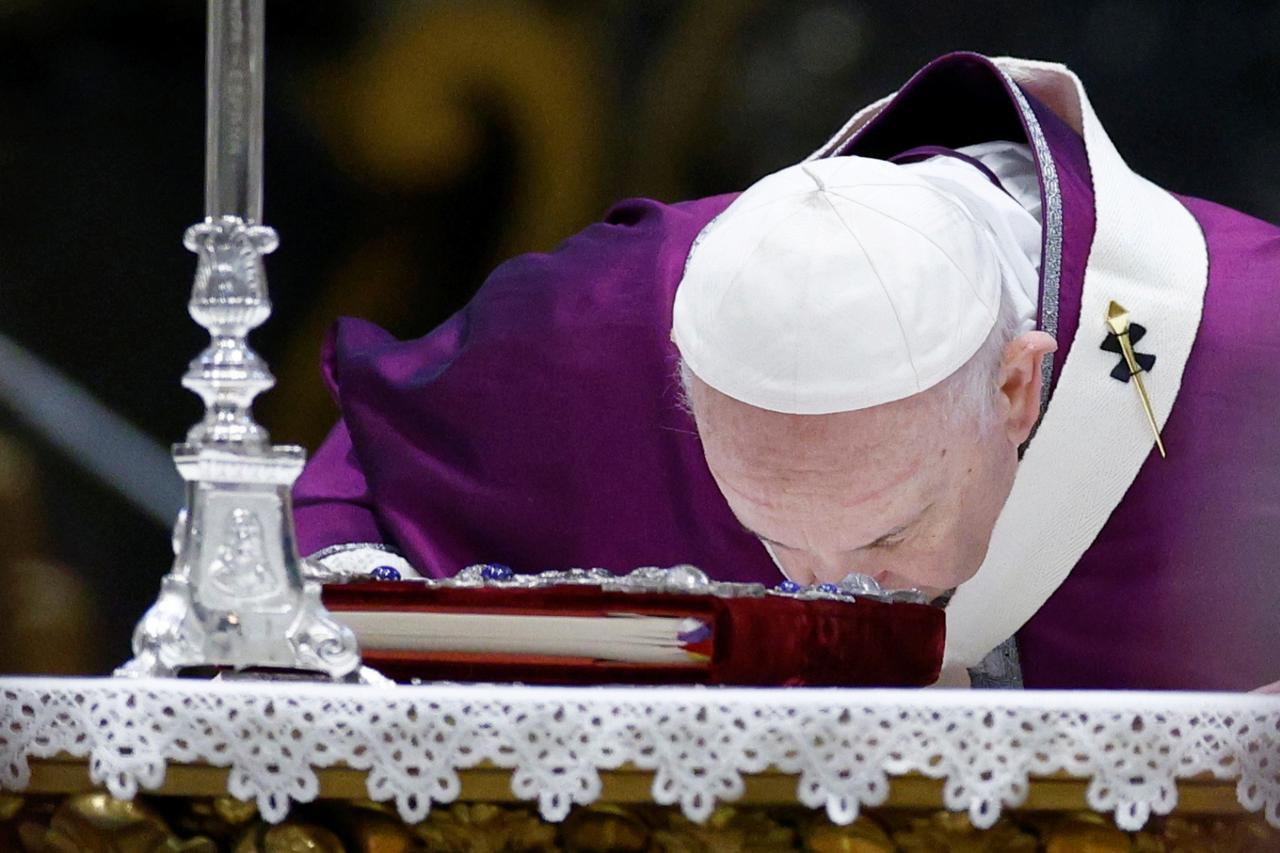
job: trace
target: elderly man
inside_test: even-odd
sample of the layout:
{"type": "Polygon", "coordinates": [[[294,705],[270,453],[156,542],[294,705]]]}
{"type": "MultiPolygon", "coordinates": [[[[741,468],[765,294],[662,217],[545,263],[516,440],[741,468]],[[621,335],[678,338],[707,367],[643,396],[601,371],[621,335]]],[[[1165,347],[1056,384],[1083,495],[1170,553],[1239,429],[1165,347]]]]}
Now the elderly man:
{"type": "Polygon", "coordinates": [[[300,545],[335,569],[390,564],[438,577],[473,562],[499,561],[527,571],[581,564],[614,568],[693,562],[720,579],[810,583],[862,572],[891,585],[955,592],[948,605],[946,682],[959,683],[995,649],[1018,649],[1027,686],[1253,689],[1280,677],[1271,646],[1280,636],[1275,580],[1280,544],[1280,314],[1274,311],[1280,231],[1207,202],[1170,195],[1129,171],[1104,132],[1076,78],[1062,67],[958,53],[930,64],[896,94],[862,111],[809,161],[765,179],[744,193],[672,206],[631,200],[551,254],[521,257],[499,267],[466,309],[423,339],[401,344],[369,324],[343,320],[331,339],[325,369],[343,417],[296,487],[300,545]]]}

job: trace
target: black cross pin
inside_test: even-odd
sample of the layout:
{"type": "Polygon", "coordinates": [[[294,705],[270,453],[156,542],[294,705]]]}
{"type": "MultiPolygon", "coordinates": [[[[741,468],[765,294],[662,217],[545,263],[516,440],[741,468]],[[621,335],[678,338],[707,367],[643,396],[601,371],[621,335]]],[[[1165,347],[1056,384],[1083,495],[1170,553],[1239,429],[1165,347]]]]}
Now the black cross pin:
{"type": "MultiPolygon", "coordinates": [[[[1132,373],[1124,356],[1123,348],[1118,337],[1115,333],[1109,333],[1101,345],[1103,351],[1120,355],[1119,361],[1110,373],[1111,377],[1119,381],[1129,383],[1132,373]]],[[[1136,352],[1136,345],[1145,335],[1147,330],[1141,324],[1131,323],[1128,328],[1130,341],[1135,346],[1134,357],[1141,372],[1150,372],[1156,361],[1156,355],[1136,352]]]]}

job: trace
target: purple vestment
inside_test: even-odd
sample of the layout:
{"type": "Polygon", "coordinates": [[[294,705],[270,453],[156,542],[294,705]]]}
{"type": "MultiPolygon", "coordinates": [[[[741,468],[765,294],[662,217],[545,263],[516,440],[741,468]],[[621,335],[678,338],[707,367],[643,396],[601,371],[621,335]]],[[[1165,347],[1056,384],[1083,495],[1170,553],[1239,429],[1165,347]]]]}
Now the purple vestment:
{"type": "MultiPolygon", "coordinates": [[[[624,571],[637,566],[694,563],[718,579],[774,583],[781,578],[764,549],[731,515],[706,467],[691,418],[681,405],[674,346],[669,341],[672,301],[692,240],[733,197],[722,196],[672,206],[629,200],[549,254],[521,256],[499,267],[465,309],[422,339],[401,343],[368,322],[341,320],[329,340],[324,369],[343,416],[294,489],[302,553],[344,543],[392,543],[426,575],[446,575],[475,562],[502,562],[525,572],[585,565],[624,571]]],[[[1280,229],[1205,201],[1182,200],[1205,234],[1210,262],[1203,316],[1164,435],[1171,458],[1151,457],[1074,570],[1018,635],[1025,683],[1031,687],[1250,689],[1280,678],[1280,594],[1280,309],[1280,229]]],[[[995,139],[1030,141],[1007,80],[983,57],[956,53],[927,67],[838,152],[886,158],[918,146],[956,147],[995,139]]],[[[1045,106],[1028,97],[1055,170],[1062,217],[1055,310],[1060,349],[1054,357],[1053,388],[1080,321],[1080,294],[1096,226],[1089,158],[1079,136],[1045,106]]]]}
{"type": "Polygon", "coordinates": [[[622,572],[640,566],[694,563],[721,579],[774,582],[781,579],[762,547],[733,519],[705,465],[692,419],[682,406],[674,349],[669,340],[671,305],[689,247],[701,227],[733,199],[728,196],[669,206],[643,200],[627,201],[550,254],[521,256],[500,266],[463,310],[424,338],[402,343],[362,320],[341,320],[332,333],[326,358],[326,373],[343,417],[294,489],[300,546],[304,554],[338,542],[392,542],[426,575],[445,576],[475,562],[501,562],[523,571],[596,566],[622,572]]]}

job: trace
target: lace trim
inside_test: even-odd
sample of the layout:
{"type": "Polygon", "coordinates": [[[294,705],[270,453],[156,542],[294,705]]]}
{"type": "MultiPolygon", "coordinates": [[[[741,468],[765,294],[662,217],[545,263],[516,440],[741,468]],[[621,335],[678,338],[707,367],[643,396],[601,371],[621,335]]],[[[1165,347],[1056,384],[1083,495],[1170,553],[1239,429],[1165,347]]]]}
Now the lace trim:
{"type": "Polygon", "coordinates": [[[948,810],[966,810],[976,827],[991,827],[1002,810],[1025,802],[1029,777],[1061,772],[1091,780],[1086,800],[1094,811],[1113,812],[1119,828],[1137,831],[1152,814],[1168,814],[1177,802],[1176,780],[1207,772],[1220,779],[1238,779],[1238,801],[1280,829],[1280,698],[1236,694],[660,688],[543,688],[508,686],[366,687],[328,684],[12,678],[0,680],[0,787],[22,790],[30,781],[29,760],[62,754],[88,759],[91,778],[119,799],[162,786],[169,762],[231,767],[227,790],[241,800],[254,800],[267,821],[283,820],[292,801],[309,802],[318,795],[317,769],[344,764],[367,772],[367,794],[375,801],[393,801],[406,822],[422,821],[434,803],[449,803],[460,794],[458,771],[486,761],[511,770],[514,795],[537,803],[542,817],[555,822],[601,795],[600,771],[628,764],[654,772],[653,800],[678,805],[692,820],[705,820],[719,801],[732,801],[743,793],[743,775],[773,767],[798,775],[797,800],[844,825],[856,820],[861,807],[885,803],[891,777],[912,772],[945,779],[944,802],[948,810]]]}

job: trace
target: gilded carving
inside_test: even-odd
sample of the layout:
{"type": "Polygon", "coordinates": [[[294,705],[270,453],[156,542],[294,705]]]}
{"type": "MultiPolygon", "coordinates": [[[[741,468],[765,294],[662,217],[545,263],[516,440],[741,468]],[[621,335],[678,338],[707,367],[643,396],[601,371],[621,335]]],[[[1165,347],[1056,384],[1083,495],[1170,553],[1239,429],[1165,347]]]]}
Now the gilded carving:
{"type": "Polygon", "coordinates": [[[694,824],[677,811],[658,812],[666,826],[654,832],[652,850],[662,853],[749,853],[753,851],[794,850],[797,846],[797,837],[794,829],[780,822],[767,809],[742,809],[730,807],[721,807],[716,809],[704,824],[694,824]]]}
{"type": "Polygon", "coordinates": [[[204,837],[180,840],[156,811],[136,800],[127,802],[113,799],[103,791],[70,796],[55,809],[47,828],[33,822],[19,825],[19,837],[26,853],[217,853],[217,847],[211,839],[204,837]]]}
{"type": "Polygon", "coordinates": [[[1044,853],[1073,853],[1077,851],[1087,851],[1087,853],[1128,853],[1132,848],[1132,841],[1128,834],[1116,828],[1087,822],[1069,822],[1045,835],[1044,853]]]}
{"type": "Polygon", "coordinates": [[[22,808],[25,803],[24,798],[18,795],[4,793],[0,793],[0,823],[8,822],[14,818],[22,808]]]}
{"type": "Polygon", "coordinates": [[[234,853],[346,853],[340,838],[331,831],[315,824],[287,821],[279,825],[273,826],[262,824],[254,825],[242,835],[233,849],[234,853]]]}
{"type": "Polygon", "coordinates": [[[559,849],[556,840],[556,827],[542,822],[529,811],[519,808],[506,808],[484,803],[473,804],[456,804],[446,809],[440,808],[433,810],[428,819],[414,828],[415,832],[426,844],[428,850],[444,853],[474,853],[478,851],[509,851],[513,853],[556,853],[559,849]]]}
{"type": "Polygon", "coordinates": [[[413,853],[427,849],[411,827],[402,821],[392,806],[367,801],[359,801],[337,808],[325,807],[326,824],[337,832],[347,844],[348,853],[413,853]]]}
{"type": "Polygon", "coordinates": [[[596,805],[573,810],[566,820],[561,831],[561,836],[566,850],[583,853],[590,851],[617,851],[621,853],[643,853],[648,850],[651,832],[649,827],[634,808],[610,805],[596,805]]]}
{"type": "Polygon", "coordinates": [[[173,825],[180,832],[187,835],[205,835],[223,844],[241,832],[247,824],[258,816],[257,807],[253,801],[243,801],[227,795],[207,799],[191,799],[184,801],[182,810],[174,810],[173,825]]]}
{"type": "Polygon", "coordinates": [[[1202,853],[1209,850],[1215,853],[1260,853],[1280,850],[1280,834],[1260,820],[1249,820],[1210,818],[1192,819],[1174,816],[1164,820],[1158,832],[1143,831],[1135,841],[1133,853],[1202,853]]]}
{"type": "Polygon", "coordinates": [[[979,830],[973,827],[966,813],[939,812],[929,816],[911,818],[905,828],[892,834],[901,853],[941,853],[946,850],[952,853],[1037,853],[1039,845],[1035,835],[1019,827],[1007,818],[1001,820],[989,830],[979,830]]]}
{"type": "Polygon", "coordinates": [[[849,826],[833,825],[824,814],[796,806],[720,807],[702,825],[690,821],[676,808],[645,805],[598,804],[574,809],[562,824],[543,822],[530,806],[468,803],[436,808],[425,822],[406,825],[390,805],[363,800],[329,801],[299,806],[285,822],[274,826],[262,820],[253,805],[225,796],[209,798],[147,797],[128,802],[113,800],[105,791],[64,796],[0,794],[0,853],[339,853],[421,853],[426,850],[447,853],[589,853],[596,851],[647,853],[749,853],[790,850],[811,853],[1185,853],[1261,853],[1280,850],[1280,834],[1257,816],[1177,816],[1153,819],[1140,833],[1117,830],[1111,816],[1089,812],[1018,812],[985,831],[973,828],[966,814],[891,808],[871,811],[849,826]]]}
{"type": "Polygon", "coordinates": [[[830,823],[823,815],[809,817],[802,829],[804,850],[813,853],[893,853],[898,849],[884,828],[872,818],[864,815],[850,825],[840,826],[830,823]]]}

